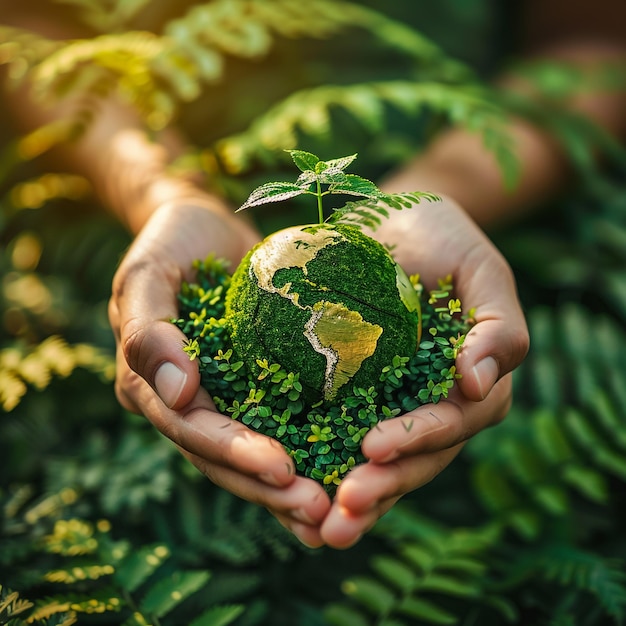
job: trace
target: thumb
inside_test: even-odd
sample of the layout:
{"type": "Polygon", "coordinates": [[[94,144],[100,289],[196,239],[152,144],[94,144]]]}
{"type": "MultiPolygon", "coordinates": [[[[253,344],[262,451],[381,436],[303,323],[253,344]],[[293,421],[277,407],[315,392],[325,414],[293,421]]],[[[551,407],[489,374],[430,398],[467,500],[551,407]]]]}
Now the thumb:
{"type": "MultiPolygon", "coordinates": [[[[186,405],[193,399],[199,388],[200,376],[197,363],[190,360],[183,350],[185,336],[170,320],[178,315],[177,294],[180,283],[180,274],[165,267],[154,260],[148,262],[144,259],[136,262],[131,252],[124,260],[115,278],[109,311],[118,346],[128,366],[149,384],[168,408],[178,410],[186,405]]],[[[124,391],[132,401],[139,404],[135,388],[129,386],[124,391]]]]}
{"type": "Polygon", "coordinates": [[[163,403],[170,409],[178,410],[187,405],[196,396],[200,383],[200,376],[197,364],[191,361],[183,351],[185,337],[171,322],[158,320],[145,322],[136,317],[133,322],[126,325],[127,330],[136,327],[126,336],[122,335],[121,343],[126,360],[130,368],[147,381],[155,391],[163,403]]]}

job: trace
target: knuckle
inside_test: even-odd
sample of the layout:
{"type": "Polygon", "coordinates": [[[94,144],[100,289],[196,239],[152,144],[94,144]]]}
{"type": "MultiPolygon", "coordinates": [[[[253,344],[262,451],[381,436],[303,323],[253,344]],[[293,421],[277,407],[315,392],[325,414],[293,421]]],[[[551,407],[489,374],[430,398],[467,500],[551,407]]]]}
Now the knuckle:
{"type": "Polygon", "coordinates": [[[146,337],[146,333],[144,328],[137,324],[135,318],[130,318],[124,322],[120,329],[120,334],[121,338],[120,345],[124,358],[130,368],[136,372],[140,370],[141,366],[144,341],[146,337]]]}
{"type": "Polygon", "coordinates": [[[511,352],[516,365],[522,362],[528,352],[530,345],[530,338],[526,325],[522,327],[514,330],[510,336],[511,352]]]}

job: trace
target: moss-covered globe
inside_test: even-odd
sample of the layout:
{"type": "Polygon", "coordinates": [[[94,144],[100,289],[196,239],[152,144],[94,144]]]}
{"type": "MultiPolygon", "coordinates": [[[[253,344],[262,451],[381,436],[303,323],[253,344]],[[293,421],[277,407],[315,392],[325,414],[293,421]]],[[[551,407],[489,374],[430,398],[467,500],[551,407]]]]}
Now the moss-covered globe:
{"type": "Polygon", "coordinates": [[[272,234],[250,251],[235,272],[226,299],[226,317],[235,355],[254,373],[258,360],[279,363],[285,370],[298,373],[308,401],[336,401],[356,385],[367,388],[377,382],[382,369],[390,364],[396,355],[412,357],[420,340],[420,301],[408,278],[383,246],[353,226],[345,224],[293,226],[272,234]]]}

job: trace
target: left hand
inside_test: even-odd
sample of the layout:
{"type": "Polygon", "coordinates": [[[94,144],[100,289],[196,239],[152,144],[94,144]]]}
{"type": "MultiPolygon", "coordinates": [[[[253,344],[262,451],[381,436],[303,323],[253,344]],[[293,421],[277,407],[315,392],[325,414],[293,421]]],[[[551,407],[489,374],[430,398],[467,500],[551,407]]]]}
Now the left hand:
{"type": "Polygon", "coordinates": [[[514,278],[508,264],[485,235],[455,202],[444,198],[442,202],[432,205],[420,204],[392,216],[372,235],[383,242],[395,245],[393,255],[408,273],[419,273],[427,289],[436,286],[438,279],[452,274],[457,295],[466,307],[475,308],[476,323],[468,334],[457,361],[457,370],[462,376],[447,398],[436,404],[425,405],[409,413],[380,423],[367,434],[361,446],[369,461],[351,471],[339,487],[331,508],[320,526],[320,538],[328,545],[338,548],[350,547],[402,496],[434,479],[455,457],[469,438],[484,428],[496,424],[505,417],[510,407],[512,390],[511,371],[521,363],[528,349],[529,341],[525,320],[518,300],[514,278]]]}

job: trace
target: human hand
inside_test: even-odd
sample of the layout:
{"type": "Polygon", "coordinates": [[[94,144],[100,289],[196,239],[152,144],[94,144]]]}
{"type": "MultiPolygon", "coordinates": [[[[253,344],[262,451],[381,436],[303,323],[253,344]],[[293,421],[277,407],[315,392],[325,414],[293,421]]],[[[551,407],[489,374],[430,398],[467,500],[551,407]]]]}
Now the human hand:
{"type": "Polygon", "coordinates": [[[457,371],[462,377],[447,399],[421,407],[407,414],[380,423],[365,436],[361,450],[370,461],[353,469],[339,487],[330,511],[320,526],[320,537],[327,545],[343,548],[354,544],[401,496],[431,481],[453,460],[467,440],[482,429],[497,423],[504,418],[511,405],[511,371],[519,365],[527,352],[529,341],[526,325],[517,296],[514,278],[508,264],[485,235],[456,203],[448,199],[434,205],[422,203],[392,216],[372,235],[384,243],[395,245],[393,256],[408,273],[419,273],[426,288],[436,287],[438,278],[452,275],[458,296],[465,306],[475,308],[476,323],[469,333],[457,360],[457,371]]]}
{"type": "Polygon", "coordinates": [[[192,262],[211,253],[236,265],[259,237],[254,230],[224,209],[188,203],[170,203],[157,210],[142,229],[121,264],[114,279],[109,314],[117,345],[117,367],[116,392],[122,405],[130,411],[144,415],[162,434],[171,439],[191,462],[214,483],[245,499],[267,507],[280,521],[310,547],[322,545],[318,527],[330,508],[330,501],[321,486],[312,480],[296,476],[292,460],[278,442],[252,431],[240,422],[218,413],[208,393],[201,388],[198,367],[182,350],[185,337],[169,320],[177,316],[177,297],[182,280],[194,280],[192,262]]]}

